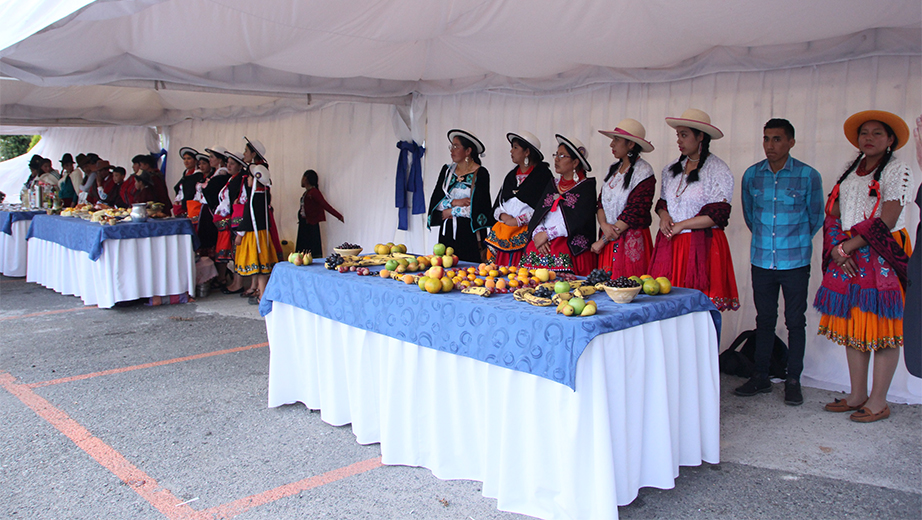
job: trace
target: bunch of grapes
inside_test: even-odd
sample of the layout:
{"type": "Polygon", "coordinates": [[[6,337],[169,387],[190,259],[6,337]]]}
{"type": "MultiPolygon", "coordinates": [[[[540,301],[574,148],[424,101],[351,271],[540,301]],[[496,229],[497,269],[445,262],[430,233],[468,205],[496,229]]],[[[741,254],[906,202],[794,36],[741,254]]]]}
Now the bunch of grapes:
{"type": "Polygon", "coordinates": [[[608,287],[621,288],[633,288],[641,286],[636,280],[633,280],[625,276],[620,276],[619,278],[612,280],[608,280],[602,283],[608,287]]]}
{"type": "Polygon", "coordinates": [[[361,246],[347,242],[345,242],[338,246],[336,247],[339,249],[361,249],[361,246]]]}
{"type": "Polygon", "coordinates": [[[596,268],[591,271],[587,278],[587,282],[592,285],[595,285],[599,283],[603,283],[611,279],[611,272],[602,269],[596,268]]]}
{"type": "Polygon", "coordinates": [[[329,255],[325,260],[325,264],[328,269],[334,269],[339,265],[343,264],[344,260],[340,254],[334,252],[329,255]]]}
{"type": "Polygon", "coordinates": [[[551,298],[555,292],[551,288],[543,285],[537,287],[534,294],[538,297],[543,298],[551,298]]]}

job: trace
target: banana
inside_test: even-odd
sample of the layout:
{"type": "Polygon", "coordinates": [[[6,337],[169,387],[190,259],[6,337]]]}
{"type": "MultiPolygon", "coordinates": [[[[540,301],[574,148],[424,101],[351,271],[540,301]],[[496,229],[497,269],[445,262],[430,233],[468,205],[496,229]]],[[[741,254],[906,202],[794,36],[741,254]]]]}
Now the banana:
{"type": "Polygon", "coordinates": [[[574,290],[574,296],[585,298],[595,293],[596,291],[595,287],[588,285],[583,286],[579,287],[574,290]]]}
{"type": "Polygon", "coordinates": [[[569,282],[571,290],[574,289],[581,287],[584,285],[587,285],[585,281],[581,280],[574,280],[569,282]]]}
{"type": "Polygon", "coordinates": [[[558,304],[567,302],[572,296],[570,293],[559,293],[553,295],[551,299],[553,303],[558,304]]]}
{"type": "Polygon", "coordinates": [[[513,292],[513,296],[516,301],[525,301],[524,295],[528,294],[533,294],[535,289],[527,288],[520,288],[513,292]]]}
{"type": "Polygon", "coordinates": [[[474,286],[472,287],[466,288],[461,291],[464,294],[470,294],[477,295],[483,297],[488,297],[493,293],[489,288],[483,287],[474,286]]]}
{"type": "Polygon", "coordinates": [[[390,278],[395,280],[402,281],[403,275],[407,273],[400,273],[396,271],[392,271],[391,273],[390,271],[390,278]]]}
{"type": "Polygon", "coordinates": [[[605,288],[606,286],[602,283],[597,283],[599,284],[595,284],[594,288],[596,289],[596,292],[605,292],[605,288]]]}
{"type": "Polygon", "coordinates": [[[536,297],[533,293],[524,293],[524,301],[530,304],[537,306],[551,306],[553,303],[551,299],[547,298],[536,297]]]}

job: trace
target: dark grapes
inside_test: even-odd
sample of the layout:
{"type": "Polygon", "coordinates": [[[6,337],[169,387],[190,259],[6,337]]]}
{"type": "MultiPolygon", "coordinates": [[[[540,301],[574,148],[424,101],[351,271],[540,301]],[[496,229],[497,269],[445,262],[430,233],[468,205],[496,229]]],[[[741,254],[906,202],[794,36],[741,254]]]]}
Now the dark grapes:
{"type": "Polygon", "coordinates": [[[361,246],[347,242],[345,242],[338,246],[337,245],[337,249],[361,249],[361,246]]]}
{"type": "Polygon", "coordinates": [[[535,291],[535,296],[542,298],[551,298],[554,293],[549,287],[543,285],[538,287],[535,291]]]}
{"type": "Polygon", "coordinates": [[[329,255],[325,260],[326,267],[329,269],[334,269],[339,265],[343,264],[344,260],[340,254],[334,252],[329,255]]]}
{"type": "Polygon", "coordinates": [[[622,276],[618,278],[613,280],[610,279],[601,283],[609,287],[620,288],[631,288],[640,287],[639,283],[625,276],[622,276]]]}
{"type": "Polygon", "coordinates": [[[586,281],[590,284],[595,285],[599,283],[603,283],[611,279],[611,272],[601,269],[597,268],[592,270],[589,274],[586,281]]]}

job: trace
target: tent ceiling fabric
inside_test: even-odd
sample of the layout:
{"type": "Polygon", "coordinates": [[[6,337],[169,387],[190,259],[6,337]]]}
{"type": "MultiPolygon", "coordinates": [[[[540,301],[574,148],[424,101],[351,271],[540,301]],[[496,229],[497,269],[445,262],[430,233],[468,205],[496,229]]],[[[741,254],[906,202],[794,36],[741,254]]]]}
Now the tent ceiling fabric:
{"type": "Polygon", "coordinates": [[[672,81],[714,72],[774,69],[834,62],[866,56],[919,54],[922,13],[915,2],[835,0],[722,3],[708,0],[678,4],[664,0],[644,2],[574,0],[566,4],[520,0],[487,3],[480,0],[363,0],[352,2],[269,0],[152,0],[44,1],[29,10],[10,0],[0,5],[0,17],[32,15],[0,39],[0,73],[36,85],[50,87],[99,85],[128,80],[157,80],[217,89],[388,97],[412,94],[450,94],[488,89],[545,92],[620,81],[672,81]],[[68,6],[75,11],[51,23],[49,11],[59,14],[68,6]]]}

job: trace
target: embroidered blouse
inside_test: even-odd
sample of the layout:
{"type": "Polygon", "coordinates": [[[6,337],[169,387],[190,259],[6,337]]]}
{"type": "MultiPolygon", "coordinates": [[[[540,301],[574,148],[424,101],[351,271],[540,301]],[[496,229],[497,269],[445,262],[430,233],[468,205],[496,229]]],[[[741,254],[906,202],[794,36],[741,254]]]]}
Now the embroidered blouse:
{"type": "MultiPolygon", "coordinates": [[[[710,204],[721,203],[729,205],[733,195],[734,179],[732,172],[726,163],[715,155],[709,155],[699,171],[699,180],[692,183],[687,183],[687,176],[683,174],[673,175],[669,168],[678,161],[673,161],[662,170],[661,202],[656,206],[660,209],[663,200],[669,213],[674,222],[685,221],[698,215],[704,207],[710,204]]],[[[687,161],[687,157],[682,163],[683,169],[687,161]]],[[[693,230],[683,230],[682,233],[687,233],[693,230]]]]}
{"type": "MultiPolygon", "coordinates": [[[[653,170],[650,163],[639,157],[635,163],[634,168],[628,188],[623,187],[625,174],[620,171],[603,183],[600,195],[600,206],[604,211],[607,223],[612,224],[618,221],[628,204],[629,197],[636,187],[645,180],[654,176],[653,170]]],[[[652,191],[645,209],[649,217],[650,205],[652,201],[652,191]]]]}
{"type": "MultiPolygon", "coordinates": [[[[873,179],[873,173],[865,176],[859,176],[853,170],[840,185],[839,204],[842,226],[842,230],[849,230],[858,223],[869,218],[880,217],[882,204],[878,204],[875,212],[876,197],[869,195],[869,187],[873,179]]],[[[912,174],[909,166],[892,156],[882,173],[879,181],[880,189],[880,203],[894,200],[899,201],[903,208],[891,232],[906,228],[906,206],[911,197],[912,181],[912,174]]]]}

